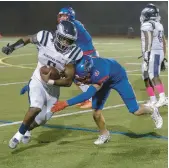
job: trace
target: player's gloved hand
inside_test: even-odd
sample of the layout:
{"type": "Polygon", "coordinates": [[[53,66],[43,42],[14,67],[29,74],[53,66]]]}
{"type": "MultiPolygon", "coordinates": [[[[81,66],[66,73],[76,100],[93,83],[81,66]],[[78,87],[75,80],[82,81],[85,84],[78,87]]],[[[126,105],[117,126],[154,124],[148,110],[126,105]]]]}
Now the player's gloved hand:
{"type": "Polygon", "coordinates": [[[21,95],[25,94],[28,90],[28,85],[25,85],[20,91],[20,95],[21,95]]]}
{"type": "Polygon", "coordinates": [[[2,48],[2,52],[7,55],[11,54],[14,50],[14,49],[11,44],[10,46],[8,42],[7,46],[2,48]]]}
{"type": "Polygon", "coordinates": [[[150,51],[146,51],[146,53],[145,51],[143,55],[144,61],[148,63],[150,55],[150,51]]]}
{"type": "Polygon", "coordinates": [[[67,102],[68,101],[58,101],[58,103],[57,101],[51,109],[51,112],[56,113],[54,112],[58,112],[62,110],[68,106],[69,106],[67,102]]]}
{"type": "Polygon", "coordinates": [[[161,71],[165,71],[168,67],[168,60],[165,58],[164,58],[161,64],[161,71]]]}

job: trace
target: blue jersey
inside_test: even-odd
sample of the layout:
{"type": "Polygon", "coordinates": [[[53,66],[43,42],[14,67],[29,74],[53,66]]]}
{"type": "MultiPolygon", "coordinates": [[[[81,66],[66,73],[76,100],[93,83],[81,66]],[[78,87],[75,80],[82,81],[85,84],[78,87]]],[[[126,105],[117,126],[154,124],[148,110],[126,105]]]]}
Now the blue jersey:
{"type": "Polygon", "coordinates": [[[128,78],[127,77],[125,70],[118,62],[113,59],[101,58],[101,57],[99,58],[93,58],[93,60],[94,66],[92,70],[91,75],[90,83],[93,84],[98,84],[100,85],[108,82],[108,83],[112,84],[117,82],[124,78],[128,78]]]}
{"type": "Polygon", "coordinates": [[[77,20],[73,20],[72,22],[74,23],[77,29],[78,33],[78,37],[76,43],[77,46],[81,48],[84,53],[86,53],[87,56],[89,53],[89,55],[93,52],[95,52],[94,45],[93,47],[92,39],[90,35],[87,30],[86,30],[81,22],[77,20]]]}

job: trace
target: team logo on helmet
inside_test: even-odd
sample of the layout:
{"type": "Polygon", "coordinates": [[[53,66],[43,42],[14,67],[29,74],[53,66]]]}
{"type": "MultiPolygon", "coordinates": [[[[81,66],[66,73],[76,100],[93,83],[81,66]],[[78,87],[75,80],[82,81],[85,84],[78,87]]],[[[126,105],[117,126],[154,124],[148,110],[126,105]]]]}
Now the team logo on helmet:
{"type": "Polygon", "coordinates": [[[94,73],[95,76],[99,76],[100,73],[97,69],[94,73]]]}

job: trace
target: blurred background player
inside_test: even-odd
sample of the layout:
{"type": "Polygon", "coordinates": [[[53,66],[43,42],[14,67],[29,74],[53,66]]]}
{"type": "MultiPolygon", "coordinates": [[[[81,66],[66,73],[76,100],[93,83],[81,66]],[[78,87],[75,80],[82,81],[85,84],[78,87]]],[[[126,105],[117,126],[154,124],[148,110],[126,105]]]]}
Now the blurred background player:
{"type": "MultiPolygon", "coordinates": [[[[68,20],[74,23],[76,27],[78,32],[78,36],[76,41],[76,45],[82,49],[84,55],[89,55],[93,57],[99,56],[98,52],[95,49],[93,44],[91,35],[89,33],[85,28],[83,24],[79,21],[75,19],[75,11],[70,7],[63,7],[59,12],[57,18],[57,22],[59,23],[63,20],[68,20]]],[[[86,101],[78,104],[80,107],[81,108],[91,108],[92,106],[92,102],[91,104],[92,99],[90,99],[86,101]]],[[[80,87],[80,88],[83,92],[88,91],[86,90],[90,87],[87,85],[82,84],[78,86],[80,87]]]]}
{"type": "Polygon", "coordinates": [[[165,95],[164,86],[159,76],[160,74],[161,65],[163,61],[166,54],[166,45],[163,26],[160,22],[161,17],[160,17],[159,13],[159,9],[153,4],[149,4],[142,10],[140,18],[141,26],[141,32],[142,52],[143,58],[142,69],[142,73],[143,79],[145,83],[146,90],[150,98],[150,101],[146,104],[155,104],[156,107],[160,107],[166,105],[168,105],[168,100],[165,95]],[[159,99],[158,102],[155,94],[155,89],[158,93],[159,95],[159,99]]]}
{"type": "Polygon", "coordinates": [[[120,64],[113,59],[109,59],[98,57],[100,58],[92,58],[85,55],[75,66],[75,72],[76,80],[85,84],[91,84],[87,91],[77,96],[66,101],[58,101],[54,106],[51,111],[53,112],[57,112],[67,107],[84,101],[92,97],[92,108],[94,109],[93,116],[94,120],[98,127],[101,135],[99,137],[93,144],[100,145],[106,142],[110,139],[110,135],[108,130],[106,128],[105,124],[105,120],[102,114],[102,110],[111,90],[112,89],[116,90],[119,94],[124,102],[130,113],[139,116],[143,114],[150,114],[155,123],[156,128],[160,129],[163,124],[163,120],[158,111],[158,108],[152,106],[152,107],[147,106],[143,105],[139,106],[136,100],[135,94],[129,81],[125,70],[120,64]],[[101,68],[105,66],[107,68],[101,68]]]}
{"type": "Polygon", "coordinates": [[[7,55],[11,54],[14,50],[18,49],[30,43],[37,45],[38,49],[38,63],[36,68],[29,82],[28,87],[29,104],[29,108],[19,129],[15,135],[11,139],[9,142],[9,147],[13,149],[17,147],[20,142],[27,143],[29,142],[31,137],[30,130],[34,129],[34,128],[44,124],[52,117],[51,108],[58,99],[60,94],[60,86],[70,87],[74,78],[74,66],[72,63],[82,58],[83,54],[82,50],[76,46],[75,42],[77,38],[77,31],[73,23],[68,21],[64,21],[57,25],[57,30],[53,34],[48,31],[41,31],[34,35],[23,38],[19,40],[15,43],[11,45],[8,45],[2,48],[2,52],[7,55]],[[51,66],[56,68],[60,72],[64,72],[64,79],[54,80],[50,79],[50,72],[46,75],[41,74],[40,69],[44,66],[51,66]]]}

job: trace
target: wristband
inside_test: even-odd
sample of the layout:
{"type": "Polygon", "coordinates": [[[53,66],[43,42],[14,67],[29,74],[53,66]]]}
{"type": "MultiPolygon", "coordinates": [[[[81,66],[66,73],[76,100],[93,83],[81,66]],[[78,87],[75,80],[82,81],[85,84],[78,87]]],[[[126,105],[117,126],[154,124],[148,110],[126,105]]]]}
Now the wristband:
{"type": "Polygon", "coordinates": [[[49,79],[47,83],[49,85],[54,85],[55,81],[50,79],[49,79]]]}

